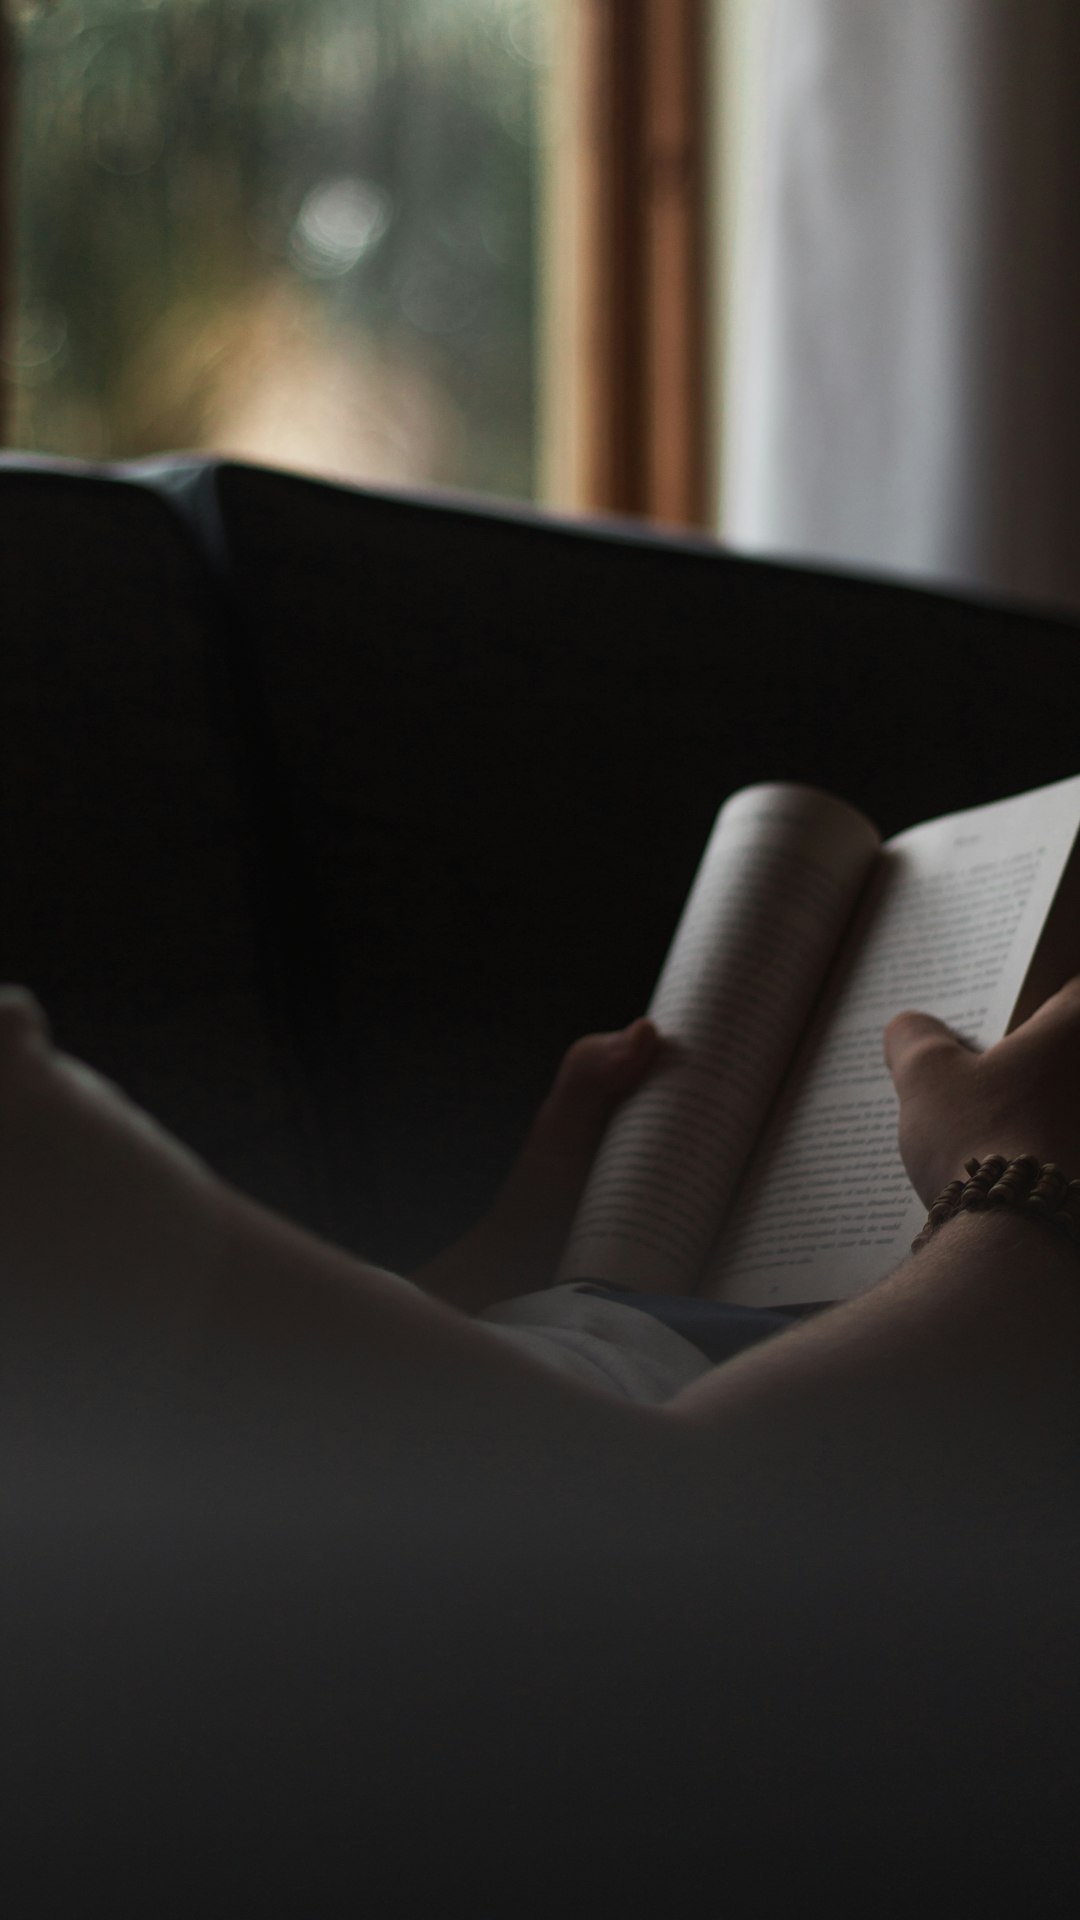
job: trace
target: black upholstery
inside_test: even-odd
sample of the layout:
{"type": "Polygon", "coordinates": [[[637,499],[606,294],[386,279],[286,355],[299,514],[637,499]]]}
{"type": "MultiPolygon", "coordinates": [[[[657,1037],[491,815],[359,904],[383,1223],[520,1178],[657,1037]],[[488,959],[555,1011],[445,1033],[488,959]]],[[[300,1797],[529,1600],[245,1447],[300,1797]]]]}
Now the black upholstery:
{"type": "Polygon", "coordinates": [[[6,748],[0,780],[0,976],[28,981],[51,1010],[61,1042],[103,1067],[244,1188],[390,1265],[422,1258],[480,1211],[506,1165],[565,1045],[582,1030],[618,1024],[643,1008],[719,802],[756,778],[795,778],[833,789],[866,809],[885,831],[1077,772],[1078,632],[1068,620],[862,578],[735,558],[712,543],[619,524],[576,523],[452,498],[391,495],[191,457],[99,470],[9,458],[0,465],[6,748]]]}
{"type": "MultiPolygon", "coordinates": [[[[137,1345],[103,1373],[0,1335],[0,1726],[5,1880],[21,1913],[125,1912],[626,1913],[852,1911],[921,1909],[947,1886],[970,1908],[1048,1913],[1075,1907],[1077,1597],[1069,1430],[1059,1482],[983,1495],[963,1514],[917,1474],[911,1514],[823,1483],[817,1499],[812,1434],[793,1510],[772,1462],[755,1481],[735,1448],[677,1456],[620,1417],[585,1443],[586,1397],[550,1395],[550,1427],[505,1422],[414,1350],[420,1390],[370,1413],[352,1368],[267,1347],[250,1371],[243,1341],[213,1340],[186,1382],[137,1345]]],[[[0,977],[36,988],[64,1045],[103,1067],[242,1188],[392,1265],[431,1252],[483,1207],[569,1039],[643,1007],[720,800],[744,782],[779,776],[832,787],[873,813],[884,831],[1077,772],[1078,629],[1031,612],[729,557],[708,542],[354,489],[192,458],[106,471],[0,459],[0,977]]]]}

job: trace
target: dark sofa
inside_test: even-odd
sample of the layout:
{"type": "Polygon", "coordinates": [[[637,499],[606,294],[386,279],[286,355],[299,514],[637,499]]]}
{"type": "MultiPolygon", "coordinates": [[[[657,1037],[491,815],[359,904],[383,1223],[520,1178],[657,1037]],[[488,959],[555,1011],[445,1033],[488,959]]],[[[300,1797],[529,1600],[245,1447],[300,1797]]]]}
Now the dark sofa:
{"type": "MultiPolygon", "coordinates": [[[[109,1073],[246,1192],[393,1267],[429,1254],[482,1210],[569,1040],[643,1008],[719,801],[744,782],[788,777],[837,789],[884,829],[1076,773],[1080,634],[1060,617],[726,555],[711,542],[443,499],[395,496],[185,457],[108,470],[10,457],[0,462],[0,976],[36,989],[64,1046],[109,1073]]],[[[0,1835],[13,1912],[375,1913],[738,1912],[916,1910],[941,1898],[1068,1912],[1076,1801],[1075,1550],[1058,1514],[1001,1544],[978,1513],[921,1546],[927,1566],[900,1565],[897,1543],[841,1524],[833,1541],[697,1478],[680,1521],[668,1482],[627,1476],[623,1458],[500,1453],[457,1480],[407,1435],[383,1458],[356,1409],[352,1457],[290,1384],[254,1428],[231,1370],[207,1418],[183,1400],[172,1452],[147,1443],[169,1406],[113,1406],[113,1381],[94,1381],[89,1422],[48,1352],[22,1377],[0,1338],[0,1835]]]]}
{"type": "Polygon", "coordinates": [[[717,806],[738,785],[787,777],[831,788],[865,808],[885,831],[1076,772],[1077,623],[1027,610],[733,556],[712,542],[621,523],[580,523],[458,498],[387,494],[189,456],[106,469],[9,456],[0,461],[3,753],[0,763],[0,978],[32,984],[50,1012],[61,1044],[107,1072],[246,1191],[391,1266],[422,1259],[482,1210],[564,1048],[579,1032],[621,1023],[644,1007],[717,806]]]}

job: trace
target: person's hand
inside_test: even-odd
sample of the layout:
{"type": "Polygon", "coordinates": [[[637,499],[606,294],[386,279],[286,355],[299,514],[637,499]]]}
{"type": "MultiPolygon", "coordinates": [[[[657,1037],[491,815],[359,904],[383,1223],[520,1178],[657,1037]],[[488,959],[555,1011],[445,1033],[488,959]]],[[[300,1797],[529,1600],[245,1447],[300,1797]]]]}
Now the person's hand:
{"type": "Polygon", "coordinates": [[[912,1185],[929,1208],[949,1181],[963,1177],[966,1159],[1000,1153],[1012,1159],[1026,1152],[1058,1164],[1069,1178],[1080,1178],[1080,978],[1077,974],[1024,1023],[981,1055],[971,1050],[940,1021],[924,1013],[902,1012],[887,1025],[884,1035],[885,1056],[900,1102],[899,1144],[912,1185]]]}
{"type": "Polygon", "coordinates": [[[585,1184],[606,1127],[618,1105],[641,1084],[659,1056],[661,1038],[652,1022],[643,1016],[619,1032],[591,1034],[577,1040],[564,1055],[551,1088],[534,1121],[521,1152],[487,1215],[461,1240],[409,1276],[422,1288],[471,1314],[497,1302],[550,1286],[585,1184]]]}

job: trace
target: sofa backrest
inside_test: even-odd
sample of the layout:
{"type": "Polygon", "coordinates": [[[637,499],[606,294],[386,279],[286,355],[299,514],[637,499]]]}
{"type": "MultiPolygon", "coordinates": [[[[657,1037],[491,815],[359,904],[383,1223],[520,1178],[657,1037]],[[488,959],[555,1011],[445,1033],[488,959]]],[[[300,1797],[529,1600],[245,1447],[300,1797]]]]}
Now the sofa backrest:
{"type": "Polygon", "coordinates": [[[58,1044],[106,1073],[244,1190],[321,1225],[319,1174],[276,972],[263,832],[217,596],[191,532],[164,500],[113,475],[6,459],[0,465],[0,977],[31,986],[49,1013],[58,1044]]]}
{"type": "Polygon", "coordinates": [[[294,873],[303,876],[302,929],[313,933],[306,965],[315,989],[311,1038],[346,1236],[389,1261],[420,1255],[477,1213],[505,1168],[565,1046],[580,1032],[621,1024],[644,1008],[718,805],[735,787],[764,778],[797,779],[838,791],[866,809],[888,834],[920,819],[1076,773],[1080,759],[1072,699],[1080,690],[1080,633],[1072,622],[897,585],[738,558],[709,541],[623,525],[566,523],[529,511],[440,497],[389,495],[224,463],[202,477],[219,526],[246,686],[258,703],[294,873]]]}
{"type": "Polygon", "coordinates": [[[1075,622],[893,584],[736,558],[709,541],[439,497],[393,495],[191,456],[101,470],[0,459],[0,587],[4,612],[0,781],[0,976],[33,985],[53,1016],[60,1042],[112,1076],[246,1190],[387,1264],[409,1267],[467,1225],[491,1198],[565,1047],[580,1032],[620,1024],[644,1008],[718,805],[737,786],[768,778],[803,780],[844,794],[891,833],[920,819],[1076,773],[1080,635],[1075,622]]]}

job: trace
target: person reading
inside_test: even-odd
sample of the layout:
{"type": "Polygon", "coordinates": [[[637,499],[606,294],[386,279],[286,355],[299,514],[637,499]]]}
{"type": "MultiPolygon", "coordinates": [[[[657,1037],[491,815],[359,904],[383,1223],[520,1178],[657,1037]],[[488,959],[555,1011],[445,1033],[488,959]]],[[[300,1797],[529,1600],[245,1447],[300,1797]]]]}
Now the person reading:
{"type": "MultiPolygon", "coordinates": [[[[355,1887],[401,1886],[434,1847],[440,1874],[490,1872],[496,1844],[504,1886],[559,1866],[536,1853],[549,1800],[560,1832],[602,1798],[605,1845],[587,1820],[603,1884],[656,1867],[657,1822],[674,1850],[661,1881],[701,1868],[699,1840],[772,1884],[788,1870],[804,1890],[829,1843],[857,1877],[901,1840],[909,1866],[946,1855],[972,1885],[1057,1888],[1073,1829],[1068,1664],[1080,1591],[1075,1545],[1080,1416],[1080,1244],[1025,1203],[1033,1166],[1080,1169],[1080,974],[982,1053],[924,1012],[900,1012],[883,1033],[907,1177],[935,1224],[923,1243],[869,1289],[716,1364],[676,1330],[628,1375],[582,1348],[572,1358],[483,1317],[502,1300],[547,1291],[608,1120],[655,1069],[663,1038],[649,1020],[571,1046],[504,1187],[477,1228],[411,1280],[365,1264],[232,1191],[100,1076],[54,1049],[43,1011],[23,988],[0,990],[0,1305],[7,1531],[22,1514],[19,1585],[39,1552],[45,1572],[14,1641],[19,1675],[47,1672],[58,1698],[4,1709],[20,1792],[6,1796],[13,1840],[47,1809],[52,1836],[81,1817],[123,1857],[175,1807],[189,1859],[246,1788],[262,1860],[300,1822],[322,1837],[302,1847],[304,1885],[346,1830],[358,1835],[355,1887]],[[218,1703],[265,1640],[242,1775],[218,1703]],[[182,1781],[146,1803],[171,1741],[193,1698],[210,1727],[182,1781]],[[177,1679],[143,1691],[133,1732],[129,1666],[146,1636],[177,1679]],[[972,1161],[984,1188],[1021,1159],[1011,1204],[956,1205],[972,1161]],[[48,1527],[79,1543],[90,1512],[95,1537],[124,1543],[114,1567],[100,1543],[68,1575],[48,1527]],[[105,1552],[104,1618],[124,1623],[119,1674],[94,1625],[94,1583],[105,1552]],[[207,1593],[216,1594],[227,1663],[220,1674],[201,1651],[207,1593]],[[267,1688],[295,1695],[286,1743],[262,1730],[267,1688]],[[368,1727],[383,1729],[358,1793],[344,1754],[368,1727]],[[161,1567],[157,1607],[123,1594],[146,1557],[161,1567]],[[93,1737],[98,1795],[63,1763],[93,1737]],[[65,1735],[39,1779],[32,1753],[52,1719],[65,1735]],[[297,1587],[306,1597],[291,1641],[280,1616],[297,1587]],[[768,1849],[779,1792],[789,1853],[768,1849]],[[59,1681],[86,1637],[72,1693],[59,1681]],[[629,1680],[644,1659],[652,1679],[644,1696],[629,1680]],[[70,1618],[57,1642],[58,1581],[70,1618]],[[653,1766],[647,1809],[634,1789],[653,1766]],[[403,1793],[413,1848],[400,1844],[403,1793]]],[[[84,1876],[90,1847],[82,1828],[64,1857],[84,1876]]],[[[34,1845],[35,1884],[62,1860],[34,1845]]],[[[617,1355],[620,1321],[593,1333],[617,1355]]]]}
{"type": "MultiPolygon", "coordinates": [[[[511,1417],[515,1390],[534,1408],[587,1401],[598,1422],[625,1420],[634,1396],[597,1366],[561,1367],[558,1346],[522,1351],[485,1312],[550,1287],[600,1140],[615,1110],[655,1069],[662,1036],[645,1017],[619,1035],[587,1035],[567,1052],[520,1156],[487,1216],[457,1244],[410,1279],[365,1264],[232,1191],[101,1076],[53,1048],[44,1012],[24,988],[0,991],[0,1207],[7,1353],[43,1356],[70,1348],[84,1367],[200,1368],[226,1349],[249,1378],[261,1363],[298,1370],[298,1390],[316,1392],[320,1371],[350,1376],[357,1406],[413,1405],[421,1377],[451,1383],[455,1368],[492,1385],[492,1419],[511,1417]]],[[[953,1437],[971,1419],[969,1470],[978,1478],[988,1469],[983,1443],[999,1422],[989,1382],[1010,1380],[1008,1470],[1038,1442],[1019,1417],[1026,1398],[1072,1410],[1080,1356],[1071,1338],[1080,1310],[1073,1212],[1065,1177],[1080,1166],[1080,1124],[1073,1092],[1080,1063],[1080,974],[995,1045],[979,1054],[928,1014],[901,1012],[884,1029],[884,1055],[899,1099],[901,1156],[915,1192],[940,1223],[920,1248],[866,1292],[785,1330],[720,1367],[695,1350],[685,1383],[672,1392],[643,1391],[632,1417],[658,1436],[694,1436],[705,1472],[707,1436],[797,1428],[824,1399],[837,1417],[906,1435],[913,1461],[943,1421],[953,1437]],[[984,1192],[1025,1155],[1031,1164],[1011,1168],[1012,1205],[958,1206],[972,1160],[987,1169],[984,1192]],[[1023,1201],[1047,1164],[1043,1190],[1064,1201],[1056,1228],[1023,1201]]]]}

